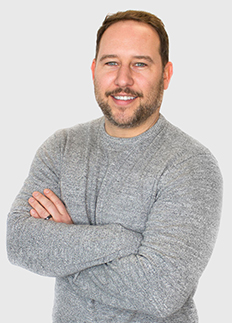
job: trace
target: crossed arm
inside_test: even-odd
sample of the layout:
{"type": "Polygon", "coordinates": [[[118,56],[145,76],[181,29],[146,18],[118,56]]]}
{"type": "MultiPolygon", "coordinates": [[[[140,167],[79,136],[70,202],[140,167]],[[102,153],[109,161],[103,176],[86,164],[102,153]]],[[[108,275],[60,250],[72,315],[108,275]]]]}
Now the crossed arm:
{"type": "MultiPolygon", "coordinates": [[[[148,219],[147,228],[143,235],[143,239],[138,249],[138,252],[132,252],[122,257],[116,257],[111,261],[87,268],[69,277],[70,282],[77,293],[88,298],[92,298],[102,303],[115,307],[128,309],[134,311],[139,311],[160,317],[167,317],[182,307],[195,288],[212,250],[212,245],[206,246],[207,240],[204,236],[203,230],[206,236],[210,234],[212,229],[208,228],[204,229],[199,221],[205,221],[202,219],[190,219],[189,223],[184,218],[182,223],[173,221],[173,223],[167,214],[174,214],[171,208],[166,207],[167,217],[165,221],[158,218],[154,218],[154,214],[148,219]]],[[[52,221],[72,224],[72,221],[63,204],[55,194],[50,190],[45,189],[43,194],[36,192],[32,193],[33,197],[29,199],[29,203],[32,207],[30,214],[35,218],[45,218],[51,214],[52,216],[52,221]]],[[[155,207],[157,213],[162,210],[164,204],[169,205],[167,200],[160,198],[155,207]]],[[[178,203],[182,199],[182,195],[171,193],[178,203]]],[[[164,194],[168,194],[174,189],[170,187],[170,191],[164,194]]],[[[195,207],[204,207],[197,203],[195,207]]]]}
{"type": "Polygon", "coordinates": [[[14,202],[10,211],[7,221],[7,250],[9,260],[14,264],[41,275],[56,277],[64,277],[75,274],[88,268],[112,261],[116,258],[124,257],[137,252],[142,238],[141,234],[125,228],[121,224],[90,225],[84,209],[76,211],[80,213],[75,215],[77,220],[74,225],[71,217],[61,199],[60,177],[61,177],[60,171],[62,167],[63,147],[65,146],[66,138],[62,131],[47,140],[40,148],[37,152],[32,164],[29,175],[14,202]],[[48,221],[41,220],[49,215],[52,215],[52,219],[48,221]]]}
{"type": "Polygon", "coordinates": [[[221,187],[221,179],[218,173],[212,173],[209,168],[204,167],[208,160],[204,160],[203,166],[193,163],[192,179],[186,178],[189,168],[187,162],[180,165],[176,176],[177,169],[170,171],[163,178],[162,187],[149,215],[143,235],[127,229],[119,224],[99,225],[89,225],[73,224],[72,220],[60,198],[59,190],[58,171],[56,167],[57,162],[52,164],[47,157],[40,153],[37,158],[32,168],[31,174],[16,202],[8,219],[8,254],[11,261],[15,264],[43,275],[50,276],[68,276],[73,287],[80,296],[94,299],[108,305],[131,310],[137,310],[142,312],[164,317],[170,315],[181,307],[194,289],[211,253],[215,239],[220,215],[221,187]],[[54,169],[48,175],[40,169],[54,169]],[[52,219],[48,221],[42,220],[52,214],[52,219]],[[45,189],[41,195],[44,182],[49,189],[45,189]],[[39,169],[40,179],[37,175],[39,169]]]}

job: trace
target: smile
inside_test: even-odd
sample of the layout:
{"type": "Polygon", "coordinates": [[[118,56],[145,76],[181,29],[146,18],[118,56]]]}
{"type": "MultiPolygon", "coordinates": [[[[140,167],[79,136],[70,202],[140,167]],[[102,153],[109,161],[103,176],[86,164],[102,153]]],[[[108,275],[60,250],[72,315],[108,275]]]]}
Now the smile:
{"type": "Polygon", "coordinates": [[[113,99],[125,101],[133,100],[137,97],[127,96],[112,96],[115,98],[113,99]]]}

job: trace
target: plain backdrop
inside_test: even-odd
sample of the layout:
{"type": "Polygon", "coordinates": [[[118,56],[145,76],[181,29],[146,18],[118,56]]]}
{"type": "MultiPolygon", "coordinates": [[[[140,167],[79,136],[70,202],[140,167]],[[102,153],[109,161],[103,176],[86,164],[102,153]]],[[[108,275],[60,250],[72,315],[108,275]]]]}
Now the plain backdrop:
{"type": "Polygon", "coordinates": [[[54,279],[42,277],[11,265],[7,259],[5,243],[7,214],[28,173],[35,152],[45,139],[57,130],[94,119],[102,115],[95,101],[91,76],[90,66],[95,53],[96,32],[107,14],[128,9],[144,10],[152,12],[163,20],[170,38],[170,59],[174,65],[174,74],[169,89],[166,91],[161,111],[168,120],[208,147],[218,160],[224,179],[224,198],[221,225],[216,245],[210,261],[200,280],[195,298],[201,323],[232,322],[231,307],[232,271],[231,250],[232,242],[231,235],[230,187],[232,179],[231,137],[231,58],[232,54],[231,37],[232,24],[230,15],[231,5],[228,0],[214,1],[205,0],[185,1],[127,0],[119,1],[77,1],[23,0],[19,1],[5,0],[0,3],[0,99],[1,117],[0,121],[1,157],[1,181],[0,254],[1,258],[0,275],[1,308],[0,321],[8,323],[19,322],[30,323],[51,322],[54,291],[54,279]]]}

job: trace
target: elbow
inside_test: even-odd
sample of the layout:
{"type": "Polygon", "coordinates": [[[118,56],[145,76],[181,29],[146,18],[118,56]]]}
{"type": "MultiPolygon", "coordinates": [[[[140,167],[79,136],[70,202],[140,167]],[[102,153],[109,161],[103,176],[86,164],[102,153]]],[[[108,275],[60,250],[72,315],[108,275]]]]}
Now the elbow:
{"type": "Polygon", "coordinates": [[[176,276],[171,278],[164,275],[160,281],[154,285],[150,284],[149,288],[147,291],[146,302],[144,302],[144,311],[161,319],[169,319],[179,311],[185,311],[185,308],[193,307],[193,297],[196,287],[196,280],[189,278],[189,280],[185,279],[181,282],[178,278],[178,283],[176,276]]]}
{"type": "Polygon", "coordinates": [[[176,294],[175,296],[169,297],[157,297],[151,306],[144,311],[151,315],[155,315],[158,318],[163,320],[172,318],[174,314],[181,310],[184,311],[185,306],[188,302],[189,300],[191,303],[191,297],[184,298],[176,294]]]}
{"type": "Polygon", "coordinates": [[[189,309],[189,307],[193,308],[193,296],[195,292],[196,286],[194,282],[179,285],[179,284],[172,285],[172,282],[169,282],[168,286],[163,287],[162,291],[158,292],[158,296],[156,299],[156,312],[161,319],[167,319],[173,317],[180,309],[184,314],[185,309],[189,309]]]}
{"type": "Polygon", "coordinates": [[[7,232],[6,247],[7,257],[10,263],[14,265],[18,265],[21,266],[20,262],[19,261],[21,252],[20,251],[20,247],[18,241],[17,243],[17,239],[15,239],[11,233],[7,232]]]}
{"type": "Polygon", "coordinates": [[[157,314],[157,318],[158,317],[162,319],[167,319],[167,318],[172,316],[175,312],[177,312],[179,308],[175,306],[173,306],[173,302],[164,301],[163,303],[158,306],[156,310],[157,314]]]}
{"type": "Polygon", "coordinates": [[[19,233],[15,228],[14,224],[12,220],[11,215],[10,216],[9,214],[7,223],[6,242],[6,247],[7,257],[10,262],[11,263],[15,265],[16,264],[17,264],[20,254],[20,246],[19,242],[17,238],[19,235],[19,233]]]}
{"type": "Polygon", "coordinates": [[[28,263],[27,258],[28,260],[29,252],[22,242],[22,240],[20,237],[20,235],[23,231],[21,227],[19,229],[15,223],[14,223],[12,218],[9,218],[8,221],[7,226],[6,243],[6,247],[7,257],[9,261],[12,265],[14,265],[27,269],[28,263]]]}
{"type": "Polygon", "coordinates": [[[6,247],[7,257],[10,263],[15,264],[16,260],[16,257],[18,253],[16,249],[17,245],[17,242],[15,245],[14,240],[10,231],[11,231],[8,225],[7,229],[6,242],[6,247]]]}
{"type": "Polygon", "coordinates": [[[9,242],[7,240],[6,248],[8,261],[12,264],[16,263],[15,262],[15,255],[12,251],[12,247],[11,249],[9,242]]]}

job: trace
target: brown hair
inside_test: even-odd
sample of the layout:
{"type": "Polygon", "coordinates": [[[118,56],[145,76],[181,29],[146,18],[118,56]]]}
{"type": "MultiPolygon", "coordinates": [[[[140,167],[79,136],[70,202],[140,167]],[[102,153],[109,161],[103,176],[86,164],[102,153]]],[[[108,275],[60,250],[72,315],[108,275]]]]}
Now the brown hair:
{"type": "Polygon", "coordinates": [[[108,27],[109,28],[112,24],[125,20],[132,20],[149,24],[155,29],[158,34],[160,41],[160,53],[162,61],[163,67],[164,68],[169,60],[169,41],[168,36],[163,23],[159,18],[152,14],[147,12],[141,11],[128,10],[124,12],[120,12],[111,15],[107,15],[97,33],[96,49],[96,53],[95,58],[97,58],[99,50],[101,38],[108,27]]]}

